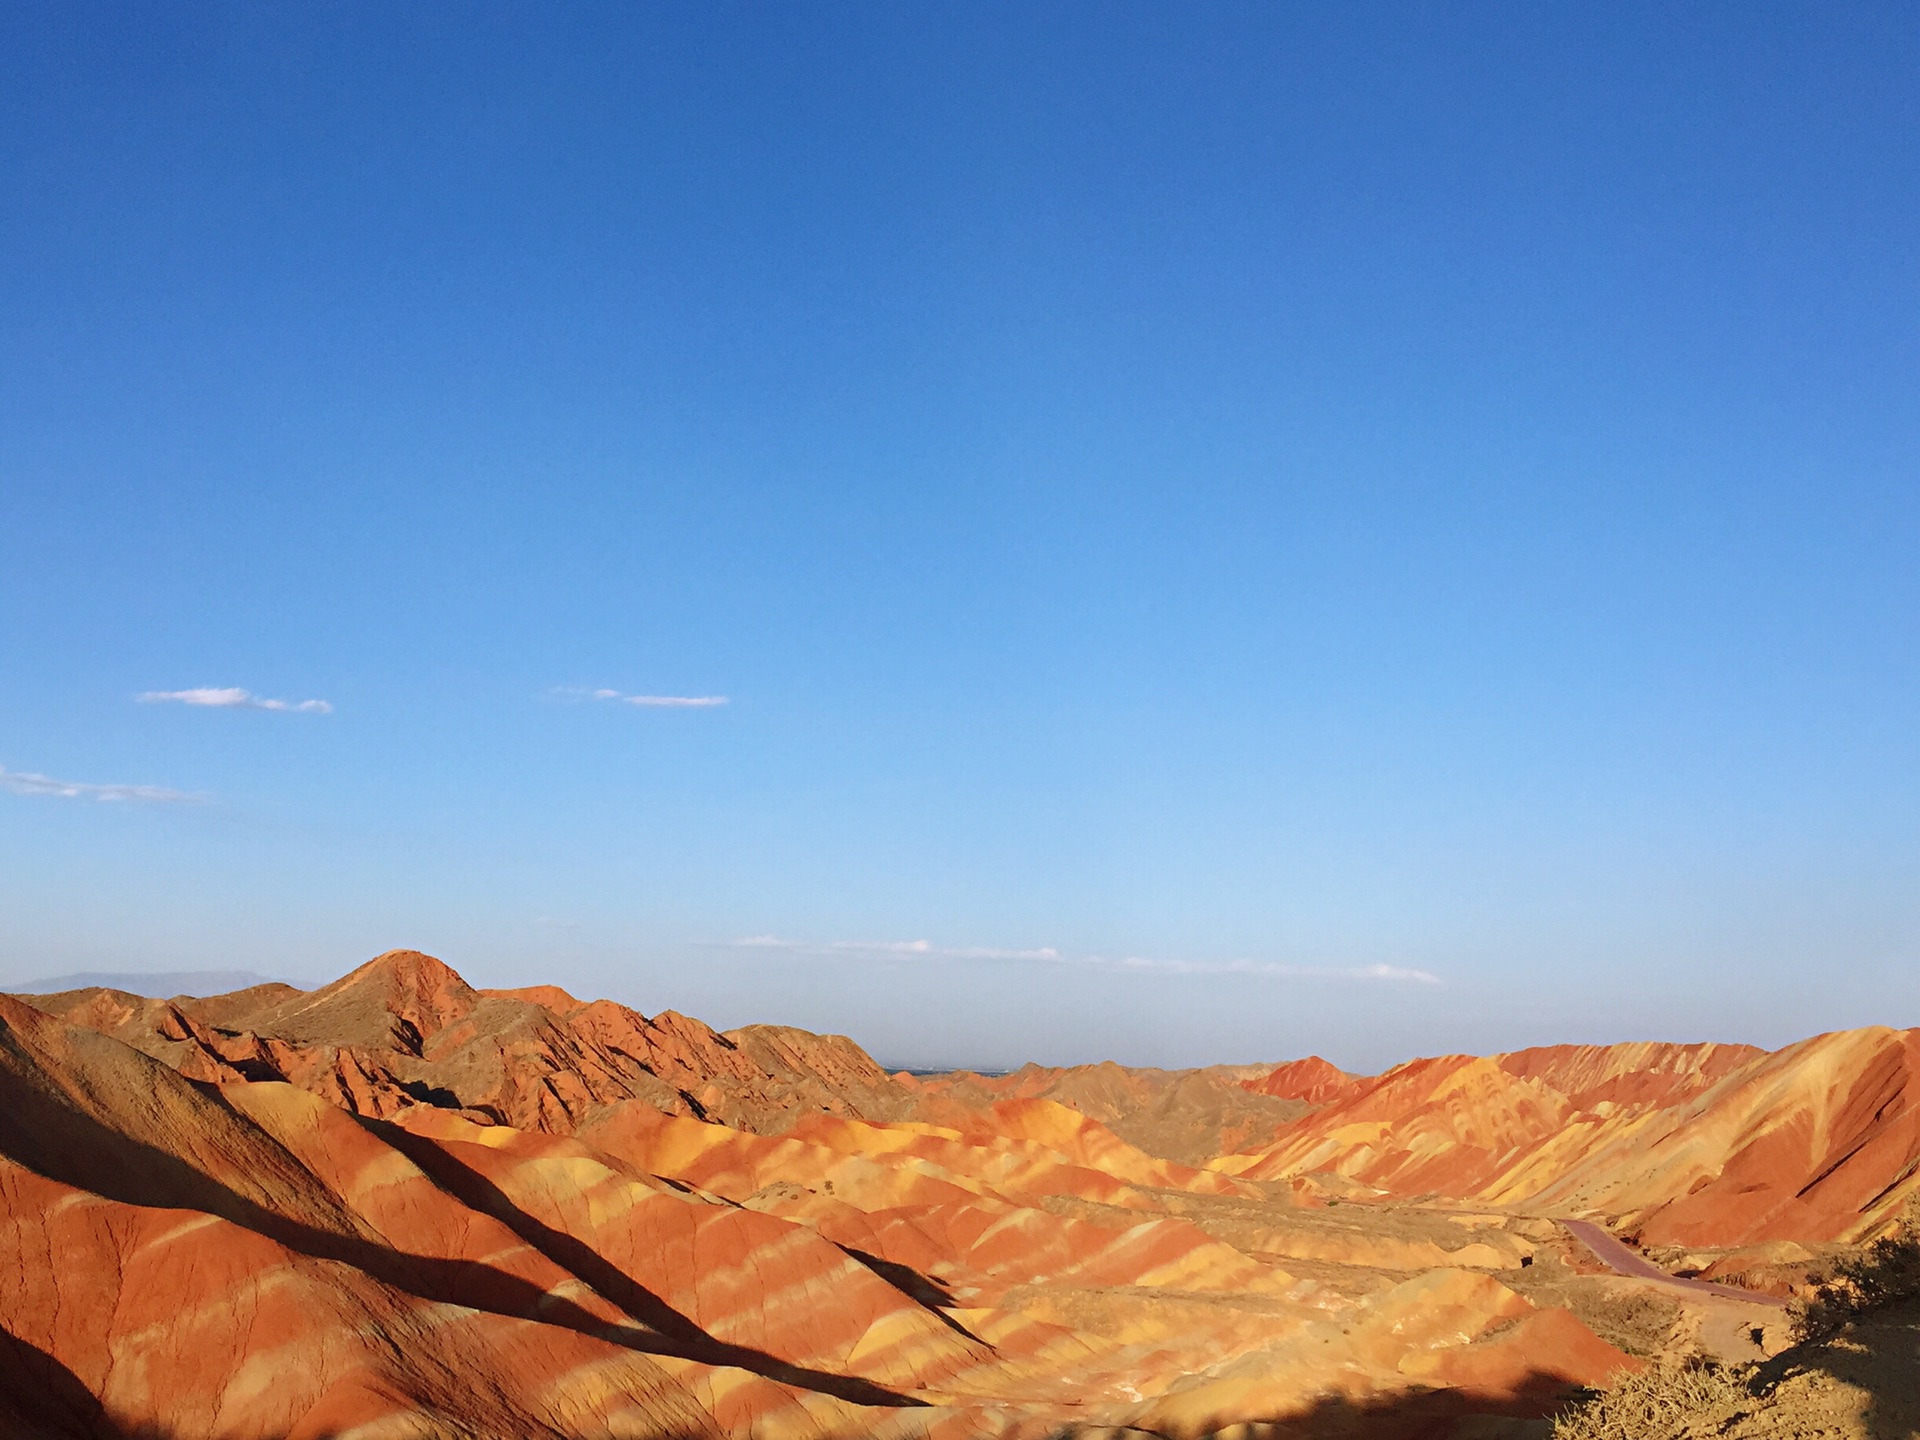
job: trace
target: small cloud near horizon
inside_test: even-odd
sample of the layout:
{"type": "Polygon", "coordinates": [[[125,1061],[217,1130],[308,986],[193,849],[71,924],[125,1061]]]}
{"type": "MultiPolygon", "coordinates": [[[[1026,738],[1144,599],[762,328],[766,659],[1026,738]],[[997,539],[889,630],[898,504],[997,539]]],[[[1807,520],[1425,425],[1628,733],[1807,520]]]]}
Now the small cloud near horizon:
{"type": "Polygon", "coordinates": [[[327,714],[333,711],[331,703],[321,699],[290,701],[256,696],[245,689],[237,687],[199,687],[173,691],[150,691],[139,694],[135,699],[142,704],[176,703],[205,708],[249,709],[274,712],[327,714]]]}
{"type": "Polygon", "coordinates": [[[726,948],[770,951],[819,957],[844,956],[875,958],[980,960],[1047,964],[1151,974],[1192,975],[1250,975],[1270,977],[1440,986],[1443,980],[1429,971],[1380,963],[1350,967],[1326,967],[1240,960],[1220,962],[1158,959],[1145,957],[1068,956],[1052,947],[1017,949],[937,946],[926,940],[891,942],[801,942],[763,934],[728,942],[726,948]]]}
{"type": "Polygon", "coordinates": [[[15,795],[84,799],[106,802],[127,802],[157,804],[203,804],[208,802],[208,796],[156,786],[113,783],[93,783],[62,780],[39,773],[11,771],[0,766],[0,789],[15,795]]]}
{"type": "Polygon", "coordinates": [[[730,697],[722,695],[690,696],[643,694],[630,694],[607,688],[571,687],[554,687],[551,693],[558,697],[587,701],[613,702],[643,708],[712,708],[730,705],[730,697]]]}

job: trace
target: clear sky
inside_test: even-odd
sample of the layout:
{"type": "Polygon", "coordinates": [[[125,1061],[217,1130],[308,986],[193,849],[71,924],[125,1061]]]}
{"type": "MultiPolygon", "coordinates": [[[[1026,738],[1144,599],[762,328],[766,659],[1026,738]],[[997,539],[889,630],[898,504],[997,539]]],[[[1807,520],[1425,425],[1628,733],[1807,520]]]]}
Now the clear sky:
{"type": "Polygon", "coordinates": [[[728,1025],[766,1019],[847,1032],[893,1063],[1254,1061],[1316,1051],[1367,1069],[1416,1053],[1642,1036],[1784,1041],[1825,1027],[1920,1023],[1920,8],[1896,5],[702,4],[10,5],[0,35],[0,982],[86,969],[238,968],[319,981],[395,945],[434,951],[480,984],[549,983],[728,1025]]]}

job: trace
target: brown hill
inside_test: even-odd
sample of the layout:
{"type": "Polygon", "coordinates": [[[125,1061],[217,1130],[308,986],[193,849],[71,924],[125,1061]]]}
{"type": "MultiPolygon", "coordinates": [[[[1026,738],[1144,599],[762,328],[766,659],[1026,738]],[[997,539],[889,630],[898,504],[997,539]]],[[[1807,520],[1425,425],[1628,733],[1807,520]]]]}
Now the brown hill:
{"type": "Polygon", "coordinates": [[[1114,1132],[1151,1154],[1192,1164],[1271,1140],[1284,1124],[1307,1110],[1298,1098],[1260,1090],[1254,1082],[1269,1073],[1267,1067],[1217,1066],[1185,1071],[1123,1066],[1110,1061],[1057,1069],[1030,1064],[1004,1076],[982,1076],[968,1071],[936,1076],[897,1076],[917,1098],[916,1112],[931,1119],[958,1113],[941,1104],[948,1101],[960,1111],[976,1110],[1004,1099],[1048,1099],[1067,1105],[1109,1126],[1114,1132]]]}
{"type": "Polygon", "coordinates": [[[217,997],[152,1000],[113,990],[84,990],[32,999],[42,1010],[123,1041],[192,1078],[215,1082],[285,1080],[358,1114],[382,1118],[422,1102],[517,1127],[566,1133],[592,1107],[636,1098],[672,1113],[711,1118],[751,1128],[782,1128],[811,1111],[881,1117],[903,1113],[911,1102],[870,1058],[846,1040],[758,1026],[732,1038],[669,1010],[651,1018],[607,1000],[581,1004],[555,986],[516,991],[476,991],[441,961],[417,952],[394,950],[313,993],[273,984],[217,997]]]}
{"type": "Polygon", "coordinates": [[[557,987],[480,991],[431,956],[395,951],[312,993],[277,985],[165,1001],[102,988],[0,1003],[0,1414],[13,1433],[166,1436],[477,1435],[1043,1436],[1133,1431],[1179,1438],[1258,1421],[1288,1432],[1439,1436],[1484,1414],[1542,1415],[1579,1386],[1693,1343],[1738,1348],[1779,1314],[1709,1289],[1646,1295],[1663,1280],[1610,1277],[1551,1218],[1594,1214],[1699,1268],[1786,1284],[1823,1246],[1876,1233],[1920,1184],[1920,1126],[1912,1096],[1920,1033],[1873,1029],[1825,1036],[1770,1054],[1742,1046],[1645,1044],[1427,1058],[1362,1078],[1318,1060],[1189,1071],[1030,1066],[1009,1076],[888,1076],[853,1041],[765,1025],[722,1034],[688,1017],[578,1000],[557,987]]]}
{"type": "Polygon", "coordinates": [[[1118,1130],[1211,1105],[1192,1132],[1298,1116],[1308,1102],[1252,1094],[1244,1071],[1031,1073],[1009,1085],[896,1082],[850,1041],[768,1026],[721,1035],[690,1019],[580,1001],[554,988],[482,992],[430,957],[397,951],[311,994],[271,985],[219,997],[154,1000],[102,989],[0,1004],[0,1411],[17,1433],[167,1436],[930,1436],[1113,1434],[1112,1426],[1172,1437],[1352,1404],[1393,1433],[1436,1435],[1473,1413],[1541,1414],[1567,1392],[1638,1364],[1564,1307],[1601,1315],[1605,1281],[1562,1277],[1552,1299],[1521,1268],[1563,1244],[1528,1217],[1415,1208],[1301,1210],[1278,1188],[1152,1152],[1118,1130]]]}

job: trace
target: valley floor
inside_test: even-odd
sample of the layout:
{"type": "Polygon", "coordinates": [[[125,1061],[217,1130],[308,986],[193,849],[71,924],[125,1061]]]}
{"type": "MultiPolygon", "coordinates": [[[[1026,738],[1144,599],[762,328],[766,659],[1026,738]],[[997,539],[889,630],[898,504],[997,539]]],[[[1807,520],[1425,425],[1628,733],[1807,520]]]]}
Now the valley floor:
{"type": "Polygon", "coordinates": [[[1632,1045],[1411,1062],[1381,1077],[1350,1077],[1317,1060],[1261,1071],[1024,1070],[1005,1077],[887,1075],[850,1041],[764,1025],[722,1035],[670,1011],[654,1017],[554,990],[476,991],[432,957],[396,951],[313,993],[282,986],[166,1002],[99,989],[0,1002],[0,1435],[95,1440],[614,1440],[799,1440],[1364,1435],[1389,1440],[1542,1436],[1572,1401],[1700,1354],[1763,1363],[1715,1422],[1737,1437],[1789,1411],[1851,1440],[1906,1434],[1916,1369],[1911,1330],[1885,1318],[1814,1351],[1788,1349],[1780,1298],[1828,1251],[1887,1221],[1912,1189],[1920,1147],[1907,1085],[1915,1037],[1876,1030],[1765,1054],[1738,1047],[1632,1045]],[[1598,1215],[1662,1240],[1665,1272],[1568,1223],[1598,1215]]]}

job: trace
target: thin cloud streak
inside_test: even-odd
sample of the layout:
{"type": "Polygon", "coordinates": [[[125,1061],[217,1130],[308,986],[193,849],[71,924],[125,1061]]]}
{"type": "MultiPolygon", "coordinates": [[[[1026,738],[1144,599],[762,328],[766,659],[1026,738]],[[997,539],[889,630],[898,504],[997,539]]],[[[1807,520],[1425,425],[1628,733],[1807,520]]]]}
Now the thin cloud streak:
{"type": "Polygon", "coordinates": [[[726,948],[770,951],[814,957],[846,956],[879,959],[941,959],[1021,962],[1147,974],[1190,975],[1249,975],[1282,978],[1438,986],[1443,983],[1438,976],[1425,970],[1376,963],[1357,967],[1325,967],[1239,960],[1220,962],[1158,959],[1145,957],[1068,956],[1053,948],[1018,949],[937,946],[926,940],[891,942],[836,941],[823,943],[792,941],[768,934],[731,941],[726,948]]]}
{"type": "Polygon", "coordinates": [[[104,784],[61,780],[39,773],[10,771],[0,766],[0,789],[15,795],[91,800],[102,802],[125,802],[155,804],[205,804],[209,799],[205,795],[146,785],[104,784]]]}
{"type": "Polygon", "coordinates": [[[643,708],[713,708],[730,705],[730,697],[722,695],[692,696],[627,694],[613,689],[580,687],[555,687],[551,693],[558,697],[584,701],[613,702],[643,708]]]}
{"type": "Polygon", "coordinates": [[[256,696],[240,687],[200,687],[174,691],[150,691],[139,694],[135,699],[142,704],[176,703],[205,708],[247,709],[275,712],[327,714],[333,711],[332,703],[319,699],[311,699],[297,702],[256,696]]]}

